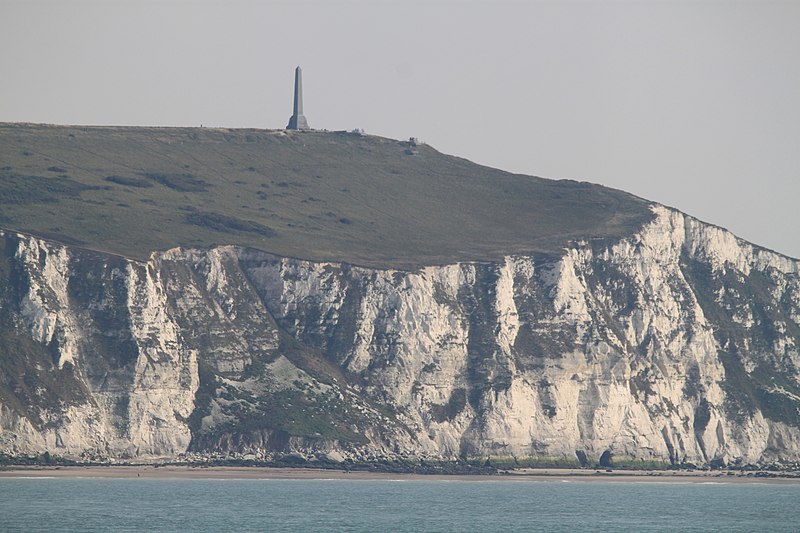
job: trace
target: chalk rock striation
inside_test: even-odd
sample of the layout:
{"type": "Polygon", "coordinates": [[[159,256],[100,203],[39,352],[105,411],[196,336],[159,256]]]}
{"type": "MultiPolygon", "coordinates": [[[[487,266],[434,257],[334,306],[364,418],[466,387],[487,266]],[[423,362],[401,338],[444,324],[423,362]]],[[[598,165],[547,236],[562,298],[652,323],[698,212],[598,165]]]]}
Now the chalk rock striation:
{"type": "Polygon", "coordinates": [[[429,266],[410,272],[283,258],[244,248],[176,249],[152,254],[147,263],[86,251],[7,231],[1,238],[5,256],[0,264],[0,365],[0,453],[16,456],[46,452],[67,457],[151,459],[236,454],[259,459],[288,454],[360,461],[400,458],[512,458],[518,465],[557,460],[586,463],[613,456],[614,461],[709,464],[797,462],[800,455],[800,262],[739,240],[729,232],[655,204],[653,220],[627,239],[576,241],[559,255],[508,256],[501,262],[429,266]]]}

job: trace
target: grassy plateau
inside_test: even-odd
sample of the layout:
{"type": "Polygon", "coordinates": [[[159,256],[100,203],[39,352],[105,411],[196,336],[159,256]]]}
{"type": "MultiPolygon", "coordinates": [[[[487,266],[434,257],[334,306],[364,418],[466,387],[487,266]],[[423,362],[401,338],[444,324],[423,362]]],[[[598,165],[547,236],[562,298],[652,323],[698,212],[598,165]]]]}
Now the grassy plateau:
{"type": "Polygon", "coordinates": [[[154,250],[232,244],[255,248],[284,256],[404,269],[460,261],[496,260],[507,254],[555,253],[575,239],[616,239],[629,235],[650,218],[647,202],[624,192],[589,183],[512,174],[438,152],[430,146],[346,132],[195,128],[97,127],[0,123],[0,227],[26,232],[69,244],[141,259],[154,250]]]}

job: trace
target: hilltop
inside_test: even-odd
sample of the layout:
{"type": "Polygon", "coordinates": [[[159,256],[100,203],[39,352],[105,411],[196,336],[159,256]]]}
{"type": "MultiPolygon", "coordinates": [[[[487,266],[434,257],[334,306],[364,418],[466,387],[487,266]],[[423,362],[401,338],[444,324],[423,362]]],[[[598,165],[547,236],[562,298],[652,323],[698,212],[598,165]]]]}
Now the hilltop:
{"type": "Polygon", "coordinates": [[[143,259],[152,251],[180,246],[201,248],[228,243],[263,250],[282,256],[400,268],[465,261],[495,260],[507,254],[557,253],[572,240],[598,238],[618,239],[632,233],[652,217],[647,202],[630,194],[589,183],[512,174],[438,152],[430,146],[353,133],[242,129],[60,126],[0,123],[0,226],[37,235],[77,246],[143,259]]]}

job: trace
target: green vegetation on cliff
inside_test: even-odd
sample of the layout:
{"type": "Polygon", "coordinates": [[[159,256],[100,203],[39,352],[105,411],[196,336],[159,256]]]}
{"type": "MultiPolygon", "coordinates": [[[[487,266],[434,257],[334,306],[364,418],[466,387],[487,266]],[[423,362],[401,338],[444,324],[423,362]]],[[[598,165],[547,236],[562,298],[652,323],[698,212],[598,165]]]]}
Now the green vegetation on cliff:
{"type": "Polygon", "coordinates": [[[0,124],[0,227],[24,231],[74,245],[140,258],[155,250],[230,244],[252,247],[285,256],[401,268],[468,260],[492,260],[510,253],[556,252],[572,239],[618,238],[629,234],[651,217],[646,202],[627,193],[583,182],[551,180],[507,173],[440,153],[428,146],[353,133],[193,128],[94,127],[0,124]]]}

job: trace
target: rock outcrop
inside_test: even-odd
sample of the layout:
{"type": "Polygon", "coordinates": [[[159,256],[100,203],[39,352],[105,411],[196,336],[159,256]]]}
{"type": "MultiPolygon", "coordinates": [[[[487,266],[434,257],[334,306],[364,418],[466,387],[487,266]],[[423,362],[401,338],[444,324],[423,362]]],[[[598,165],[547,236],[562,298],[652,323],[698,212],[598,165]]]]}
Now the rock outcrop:
{"type": "Polygon", "coordinates": [[[575,242],[559,256],[510,256],[498,263],[463,263],[400,271],[289,259],[245,248],[177,249],[153,254],[146,263],[68,247],[31,236],[6,232],[2,239],[5,257],[0,268],[0,366],[0,452],[12,455],[48,452],[68,457],[173,458],[183,454],[298,454],[362,460],[402,457],[453,458],[506,457],[524,463],[557,459],[585,462],[611,456],[614,460],[707,464],[800,461],[800,262],[744,242],[726,231],[654,204],[655,218],[634,235],[616,242],[601,240],[575,242]]]}

